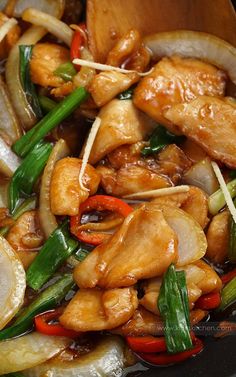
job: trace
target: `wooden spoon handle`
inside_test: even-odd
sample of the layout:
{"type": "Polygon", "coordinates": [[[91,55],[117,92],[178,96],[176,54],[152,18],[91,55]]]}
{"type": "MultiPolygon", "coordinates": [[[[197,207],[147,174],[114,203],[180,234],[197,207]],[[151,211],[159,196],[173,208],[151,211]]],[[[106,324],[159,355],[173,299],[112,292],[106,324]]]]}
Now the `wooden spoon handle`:
{"type": "Polygon", "coordinates": [[[87,24],[89,35],[90,48],[96,60],[100,62],[104,62],[108,52],[113,46],[118,38],[132,28],[136,28],[144,35],[161,31],[184,29],[209,32],[226,40],[236,46],[236,18],[233,6],[230,0],[147,0],[143,1],[137,0],[87,0],[87,24]]]}

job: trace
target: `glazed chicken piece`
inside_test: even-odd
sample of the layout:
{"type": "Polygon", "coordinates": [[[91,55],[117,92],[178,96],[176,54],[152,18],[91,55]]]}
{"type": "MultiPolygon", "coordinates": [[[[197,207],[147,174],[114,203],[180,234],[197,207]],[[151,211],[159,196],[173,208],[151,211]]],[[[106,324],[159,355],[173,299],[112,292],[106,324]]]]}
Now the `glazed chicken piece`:
{"type": "MultiPolygon", "coordinates": [[[[0,58],[1,60],[7,58],[8,55],[12,47],[15,45],[19,38],[21,33],[21,29],[20,29],[19,25],[14,25],[11,29],[7,34],[4,39],[0,42],[0,58]]],[[[0,12],[0,26],[1,26],[9,19],[4,13],[0,12]]]]}
{"type": "Polygon", "coordinates": [[[55,75],[54,72],[60,65],[70,60],[69,50],[57,44],[47,43],[39,43],[34,46],[33,51],[32,58],[30,61],[30,68],[31,78],[34,83],[40,85],[44,87],[58,87],[62,86],[65,82],[61,77],[55,75]]]}
{"type": "Polygon", "coordinates": [[[181,205],[181,209],[183,210],[192,216],[200,225],[203,229],[205,228],[209,221],[208,214],[208,199],[206,194],[204,191],[197,187],[192,186],[189,191],[187,200],[181,205]]]}
{"type": "Polygon", "coordinates": [[[80,289],[69,303],[59,320],[64,327],[78,331],[95,331],[111,329],[121,325],[129,320],[132,316],[138,305],[137,292],[131,287],[129,288],[123,288],[108,290],[107,291],[96,289],[80,289]]]}
{"type": "Polygon", "coordinates": [[[74,270],[74,278],[80,288],[92,288],[97,285],[103,288],[112,288],[130,286],[134,284],[141,279],[162,275],[170,264],[176,261],[177,257],[177,238],[174,232],[169,226],[165,220],[161,211],[155,208],[146,208],[143,206],[134,211],[126,218],[121,226],[115,234],[106,242],[94,249],[74,270]]]}
{"type": "Polygon", "coordinates": [[[232,169],[236,168],[236,146],[235,142],[236,136],[236,107],[220,98],[215,98],[207,96],[202,96],[189,103],[179,104],[171,108],[165,112],[166,118],[176,124],[181,132],[202,147],[212,158],[220,161],[232,169]]]}
{"type": "MultiPolygon", "coordinates": [[[[222,286],[221,280],[214,270],[208,265],[204,262],[200,260],[192,264],[185,266],[179,269],[185,271],[186,275],[186,281],[187,285],[190,308],[194,308],[194,304],[197,300],[202,294],[206,294],[214,291],[215,292],[220,290],[222,286]]],[[[159,313],[157,305],[157,301],[159,294],[162,281],[162,278],[158,277],[151,279],[147,280],[144,285],[144,289],[145,293],[141,300],[139,301],[142,306],[153,313],[158,315],[159,313]]]]}
{"type": "Polygon", "coordinates": [[[141,141],[151,133],[155,126],[154,122],[144,114],[135,108],[131,100],[122,100],[114,99],[101,109],[98,115],[101,119],[101,124],[91,151],[89,162],[93,165],[118,147],[125,144],[132,144],[141,141]]]}
{"type": "Polygon", "coordinates": [[[109,194],[117,196],[125,196],[133,193],[162,188],[171,186],[178,183],[181,177],[186,170],[188,170],[191,164],[180,148],[173,144],[168,146],[156,156],[147,158],[141,157],[140,150],[136,150],[135,145],[128,146],[128,145],[119,147],[107,156],[109,162],[108,166],[104,165],[104,164],[97,167],[97,171],[101,174],[101,184],[104,190],[109,194]]]}
{"type": "Polygon", "coordinates": [[[65,215],[72,216],[78,214],[80,204],[87,199],[89,195],[93,195],[97,191],[100,181],[100,177],[98,173],[91,165],[87,164],[83,178],[83,184],[89,190],[87,191],[80,187],[79,178],[80,171],[82,163],[82,159],[66,157],[57,162],[53,171],[52,176],[50,189],[51,207],[53,214],[58,215],[65,215]]]}
{"type": "Polygon", "coordinates": [[[211,222],[207,231],[207,240],[208,246],[206,255],[212,262],[217,263],[224,263],[227,257],[228,252],[229,240],[229,234],[230,230],[229,226],[230,220],[230,214],[228,210],[226,210],[214,216],[211,222]]]}
{"type": "Polygon", "coordinates": [[[38,249],[42,246],[44,239],[42,230],[40,229],[37,211],[33,210],[24,213],[19,217],[14,225],[10,229],[6,237],[6,238],[9,243],[17,253],[25,269],[27,269],[37,254],[38,249]]]}
{"type": "Polygon", "coordinates": [[[153,71],[142,79],[136,89],[134,94],[133,101],[136,106],[158,122],[166,126],[175,132],[180,130],[173,126],[174,121],[171,119],[166,119],[165,111],[175,105],[184,102],[189,102],[199,96],[206,95],[216,97],[224,95],[226,82],[226,75],[222,71],[211,65],[195,59],[187,59],[176,56],[169,58],[164,58],[156,64],[153,71]]]}

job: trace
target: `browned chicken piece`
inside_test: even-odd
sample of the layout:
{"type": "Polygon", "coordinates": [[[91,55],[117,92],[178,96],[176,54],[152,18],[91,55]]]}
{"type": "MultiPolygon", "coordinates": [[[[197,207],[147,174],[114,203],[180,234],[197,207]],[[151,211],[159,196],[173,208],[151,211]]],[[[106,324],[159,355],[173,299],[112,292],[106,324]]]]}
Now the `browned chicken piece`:
{"type": "Polygon", "coordinates": [[[227,257],[228,252],[229,240],[229,229],[230,215],[228,210],[226,210],[214,216],[211,222],[207,231],[207,240],[208,246],[206,254],[210,261],[217,263],[224,263],[227,257]]]}
{"type": "Polygon", "coordinates": [[[156,64],[152,72],[141,80],[134,93],[133,101],[136,106],[158,122],[166,126],[175,132],[181,131],[172,125],[176,123],[171,119],[166,119],[165,111],[175,105],[184,102],[189,102],[199,96],[205,95],[210,96],[223,96],[225,91],[226,79],[225,73],[210,64],[194,59],[188,59],[176,56],[169,58],[164,58],[156,64]]]}
{"type": "Polygon", "coordinates": [[[177,257],[177,238],[175,232],[169,227],[160,209],[142,206],[138,209],[132,212],[125,220],[117,232],[105,243],[97,247],[88,255],[86,259],[75,268],[74,275],[75,280],[80,288],[91,288],[97,285],[106,288],[112,288],[130,286],[134,284],[141,279],[162,275],[170,264],[176,261],[177,257]]]}
{"type": "Polygon", "coordinates": [[[37,211],[33,210],[24,213],[19,217],[15,223],[10,229],[6,237],[7,240],[16,252],[21,260],[23,265],[26,270],[32,262],[36,255],[38,250],[43,243],[44,239],[42,230],[40,229],[37,211]]]}
{"type": "Polygon", "coordinates": [[[231,168],[236,168],[236,146],[235,142],[236,134],[236,108],[222,99],[206,96],[202,96],[189,103],[185,103],[174,106],[165,112],[165,116],[171,121],[177,125],[181,132],[199,145],[213,158],[222,162],[231,168]]]}
{"type": "Polygon", "coordinates": [[[89,91],[94,101],[98,107],[100,107],[106,104],[114,98],[120,93],[128,89],[132,85],[139,80],[139,76],[135,73],[126,74],[118,72],[112,71],[105,71],[96,75],[93,80],[89,88],[89,91]]]}
{"type": "Polygon", "coordinates": [[[200,225],[203,229],[205,228],[209,221],[208,214],[208,200],[207,196],[204,192],[204,191],[197,187],[192,186],[189,191],[188,194],[188,199],[181,205],[181,209],[190,214],[200,225]]]}
{"type": "MultiPolygon", "coordinates": [[[[19,25],[14,25],[11,29],[7,34],[4,39],[0,42],[0,59],[6,59],[12,47],[15,45],[19,38],[21,33],[21,29],[20,29],[19,25]]],[[[1,26],[9,19],[4,13],[0,12],[0,26],[1,26]]]]}
{"type": "Polygon", "coordinates": [[[198,282],[198,287],[202,290],[202,294],[206,294],[212,292],[219,292],[222,287],[222,282],[220,278],[216,272],[214,271],[212,267],[202,260],[197,261],[193,264],[203,270],[205,274],[205,278],[204,278],[198,282]]]}
{"type": "Polygon", "coordinates": [[[125,144],[132,144],[141,141],[151,133],[155,126],[154,122],[144,114],[135,108],[131,100],[122,100],[114,99],[101,109],[98,115],[101,119],[101,124],[91,151],[89,161],[92,165],[96,163],[109,153],[116,149],[118,147],[125,144]]]}
{"type": "Polygon", "coordinates": [[[207,157],[207,153],[197,144],[193,141],[189,139],[186,139],[181,145],[181,149],[183,150],[185,154],[191,162],[196,163],[200,162],[201,161],[207,157]]]}
{"type": "Polygon", "coordinates": [[[129,320],[133,315],[138,305],[137,293],[135,289],[131,288],[122,288],[107,290],[107,291],[96,289],[80,289],[69,303],[61,317],[59,318],[60,322],[64,327],[78,331],[94,331],[111,329],[121,325],[129,320]]]}
{"type": "Polygon", "coordinates": [[[70,94],[75,88],[75,86],[72,81],[67,81],[69,82],[65,82],[59,87],[53,88],[50,92],[53,96],[59,98],[64,97],[70,94]]]}
{"type": "Polygon", "coordinates": [[[34,83],[40,85],[44,87],[59,87],[66,82],[60,77],[55,75],[54,72],[60,65],[70,60],[69,50],[62,46],[56,44],[48,43],[39,43],[34,46],[33,51],[32,58],[30,62],[30,68],[31,78],[34,83]]]}
{"type": "Polygon", "coordinates": [[[79,180],[79,176],[82,163],[81,159],[69,157],[65,157],[57,162],[53,171],[51,180],[50,193],[51,209],[54,215],[65,215],[72,216],[78,214],[80,204],[87,199],[89,195],[96,193],[100,180],[100,176],[91,165],[87,164],[83,178],[84,185],[88,190],[85,191],[80,185],[79,180]]]}
{"type": "Polygon", "coordinates": [[[164,206],[172,206],[180,208],[186,202],[189,197],[189,192],[182,192],[184,193],[179,193],[168,195],[157,197],[155,199],[151,200],[151,202],[156,203],[161,207],[164,206]]]}

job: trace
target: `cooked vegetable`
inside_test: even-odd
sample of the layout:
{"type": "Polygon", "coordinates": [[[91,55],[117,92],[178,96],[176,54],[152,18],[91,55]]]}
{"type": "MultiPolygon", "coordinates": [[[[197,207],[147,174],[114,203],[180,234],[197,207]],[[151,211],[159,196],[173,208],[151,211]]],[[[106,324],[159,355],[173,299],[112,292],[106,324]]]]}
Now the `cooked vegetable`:
{"type": "Polygon", "coordinates": [[[202,296],[199,298],[195,304],[195,307],[204,310],[211,310],[216,308],[219,307],[219,306],[221,302],[221,296],[219,292],[214,292],[202,296]]]}
{"type": "Polygon", "coordinates": [[[63,139],[60,139],[55,145],[50,155],[43,174],[41,182],[39,202],[39,214],[40,224],[47,239],[51,234],[58,226],[56,218],[51,210],[50,199],[50,190],[52,173],[56,163],[60,159],[65,157],[69,154],[69,150],[66,143],[63,139]]]}
{"type": "Polygon", "coordinates": [[[52,310],[43,313],[36,316],[34,320],[36,331],[37,331],[46,335],[61,336],[63,336],[71,338],[75,338],[81,335],[80,334],[80,333],[64,328],[61,324],[57,323],[50,323],[48,322],[58,320],[58,318],[62,313],[61,309],[59,308],[60,309],[52,310]]]}
{"type": "MultiPolygon", "coordinates": [[[[225,198],[221,188],[215,192],[210,196],[208,201],[209,209],[210,213],[213,215],[217,214],[226,204],[225,198]]],[[[232,198],[234,198],[236,195],[236,179],[234,179],[227,184],[227,189],[229,192],[232,198]]]]}
{"type": "Polygon", "coordinates": [[[8,177],[12,177],[12,176],[19,166],[21,162],[20,158],[14,153],[13,153],[11,149],[1,137],[0,138],[0,172],[6,176],[8,177]]]}
{"type": "MultiPolygon", "coordinates": [[[[231,263],[235,263],[236,261],[236,224],[232,216],[231,215],[230,222],[230,233],[228,249],[228,256],[229,260],[231,263]]],[[[236,200],[234,200],[234,206],[236,206],[236,200]]]]}
{"type": "Polygon", "coordinates": [[[127,100],[132,99],[133,94],[133,90],[135,89],[132,88],[130,88],[126,90],[119,94],[118,97],[119,100],[127,100]]]}
{"type": "Polygon", "coordinates": [[[161,365],[166,366],[181,362],[188,359],[189,358],[196,355],[202,351],[203,349],[203,344],[201,340],[197,338],[195,338],[194,342],[194,346],[192,349],[171,355],[167,353],[160,354],[156,355],[151,353],[149,354],[143,353],[138,355],[142,358],[142,359],[152,364],[157,365],[161,365]]]}
{"type": "Polygon", "coordinates": [[[32,109],[35,114],[36,118],[39,119],[42,117],[42,113],[38,99],[35,87],[31,80],[30,73],[30,60],[32,56],[33,45],[21,45],[19,46],[20,54],[20,76],[21,84],[25,92],[28,103],[32,106],[32,109]]]}
{"type": "Polygon", "coordinates": [[[128,336],[127,338],[126,336],[126,340],[129,346],[133,351],[138,352],[150,353],[159,352],[164,352],[167,350],[166,346],[166,342],[164,337],[145,336],[141,337],[128,336]]]}
{"type": "Polygon", "coordinates": [[[1,314],[0,321],[0,329],[2,329],[14,316],[22,305],[23,304],[26,285],[26,282],[24,269],[20,261],[14,251],[3,237],[0,237],[0,284],[1,288],[0,293],[0,310],[1,314]]]}
{"type": "Polygon", "coordinates": [[[99,232],[92,233],[84,229],[79,229],[80,225],[81,218],[84,213],[89,212],[94,210],[99,211],[108,211],[115,212],[124,217],[126,217],[134,210],[128,204],[117,198],[109,196],[103,195],[94,195],[96,196],[91,196],[84,202],[80,206],[80,212],[78,216],[71,217],[71,233],[75,235],[78,239],[86,243],[94,245],[98,245],[105,241],[109,235],[104,233],[97,233],[99,232]]]}
{"type": "Polygon", "coordinates": [[[233,269],[233,270],[223,275],[221,278],[223,284],[227,284],[229,282],[235,277],[236,277],[236,269],[233,269]]]}
{"type": "Polygon", "coordinates": [[[55,101],[48,97],[41,95],[38,96],[39,103],[41,108],[44,113],[47,113],[54,109],[57,104],[55,101]]]}
{"type": "Polygon", "coordinates": [[[219,309],[220,311],[224,311],[225,309],[236,301],[236,277],[233,277],[223,288],[221,292],[221,303],[219,309]]]}
{"type": "Polygon", "coordinates": [[[23,157],[39,142],[42,138],[62,121],[70,115],[80,104],[86,100],[88,96],[87,91],[83,88],[78,88],[61,102],[56,105],[54,109],[49,112],[35,127],[24,135],[14,144],[13,149],[17,154],[23,157]]]}
{"type": "Polygon", "coordinates": [[[163,188],[152,190],[142,192],[132,193],[134,194],[125,195],[124,197],[128,199],[141,199],[156,198],[170,195],[175,194],[188,192],[190,190],[189,186],[185,185],[182,185],[174,187],[163,188]]]}
{"type": "Polygon", "coordinates": [[[4,341],[0,343],[0,374],[15,372],[17,371],[26,369],[42,363],[56,355],[70,344],[71,341],[67,338],[63,337],[58,337],[48,336],[34,332],[30,334],[14,339],[4,341]]]}
{"type": "Polygon", "coordinates": [[[42,141],[35,145],[34,147],[23,161],[22,163],[15,172],[11,180],[9,187],[9,209],[13,215],[18,205],[19,200],[21,196],[26,196],[31,194],[33,190],[33,186],[39,177],[46,163],[51,152],[52,148],[51,144],[42,141]]]}
{"type": "Polygon", "coordinates": [[[15,3],[13,14],[14,17],[21,17],[24,10],[29,7],[34,7],[44,12],[52,15],[60,19],[63,14],[65,6],[65,1],[63,0],[40,0],[40,2],[37,0],[17,0],[16,2],[13,0],[15,3]]]}
{"type": "Polygon", "coordinates": [[[44,285],[54,273],[66,260],[73,252],[79,244],[75,240],[71,238],[68,229],[68,223],[66,219],[50,236],[32,263],[27,271],[26,278],[27,276],[27,284],[36,291],[44,285]]]}
{"type": "Polygon", "coordinates": [[[21,335],[32,328],[33,324],[34,318],[37,314],[44,312],[57,306],[70,290],[73,286],[73,278],[71,274],[64,274],[58,281],[41,292],[35,300],[27,307],[26,307],[20,312],[15,321],[10,327],[6,328],[0,332],[0,340],[2,340],[21,335]]]}
{"type": "Polygon", "coordinates": [[[162,318],[164,322],[164,331],[167,349],[169,353],[176,353],[185,351],[192,347],[192,344],[189,327],[189,310],[188,297],[186,294],[186,281],[183,275],[178,275],[176,272],[173,263],[168,269],[164,276],[162,283],[158,300],[158,307],[162,318]]]}
{"type": "Polygon", "coordinates": [[[67,62],[60,65],[54,72],[54,74],[60,77],[65,81],[72,81],[73,77],[76,73],[76,71],[72,63],[71,62],[67,62]]]}
{"type": "Polygon", "coordinates": [[[152,134],[150,139],[149,142],[150,145],[146,147],[145,146],[141,152],[142,155],[146,156],[157,153],[162,149],[169,144],[176,144],[184,140],[184,137],[175,135],[170,132],[164,127],[160,125],[159,124],[152,134]]]}
{"type": "MultiPolygon", "coordinates": [[[[81,53],[81,49],[84,41],[84,37],[82,33],[83,30],[85,33],[86,28],[85,24],[80,24],[81,32],[80,30],[74,31],[74,33],[72,39],[70,50],[70,55],[71,61],[72,61],[77,58],[80,58],[81,53]]],[[[76,69],[79,70],[80,68],[80,66],[75,64],[76,69]]]]}
{"type": "Polygon", "coordinates": [[[1,24],[0,31],[0,42],[2,41],[15,25],[17,25],[17,21],[13,18],[11,18],[7,20],[6,21],[2,26],[1,24]]]}

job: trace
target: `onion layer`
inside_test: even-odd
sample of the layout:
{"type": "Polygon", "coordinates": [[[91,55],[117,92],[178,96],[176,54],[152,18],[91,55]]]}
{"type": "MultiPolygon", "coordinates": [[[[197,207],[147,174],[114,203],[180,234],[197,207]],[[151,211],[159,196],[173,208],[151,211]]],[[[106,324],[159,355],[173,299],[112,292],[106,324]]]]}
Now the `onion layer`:
{"type": "Polygon", "coordinates": [[[124,363],[124,345],[120,337],[110,336],[103,339],[95,349],[89,353],[71,361],[67,361],[60,356],[54,358],[43,364],[29,370],[23,371],[27,377],[39,377],[49,375],[52,377],[86,377],[90,376],[99,377],[120,377],[123,375],[124,363]]]}
{"type": "Polygon", "coordinates": [[[147,36],[144,40],[145,45],[151,50],[154,59],[159,59],[165,56],[179,55],[186,57],[198,58],[202,60],[210,63],[227,72],[229,77],[234,84],[236,84],[236,48],[227,42],[213,35],[207,33],[182,30],[177,31],[163,32],[147,36]]]}
{"type": "Polygon", "coordinates": [[[39,214],[40,224],[47,239],[50,235],[58,226],[56,218],[51,211],[50,202],[50,190],[51,178],[54,167],[57,161],[69,155],[69,149],[66,143],[63,139],[60,139],[55,145],[51,153],[46,166],[44,170],[40,191],[39,208],[39,214]]]}
{"type": "Polygon", "coordinates": [[[0,342],[0,374],[10,373],[19,371],[30,368],[42,363],[56,355],[61,351],[67,347],[71,341],[67,338],[61,337],[48,336],[35,332],[21,337],[0,342]]]}
{"type": "Polygon", "coordinates": [[[0,136],[0,172],[7,176],[7,177],[11,177],[20,164],[21,160],[11,149],[0,136]]]}
{"type": "MultiPolygon", "coordinates": [[[[22,264],[16,255],[14,251],[3,237],[0,237],[0,301],[0,330],[12,319],[19,309],[23,303],[24,299],[24,295],[26,286],[26,281],[25,272],[22,264]]],[[[1,359],[2,355],[0,349],[0,371],[1,369],[2,363],[1,359]]]]}
{"type": "MultiPolygon", "coordinates": [[[[63,14],[65,6],[65,0],[17,0],[12,14],[10,15],[19,18],[22,14],[25,9],[31,7],[33,7],[40,10],[44,12],[52,15],[58,18],[61,18],[63,14]]],[[[0,10],[3,11],[9,1],[5,0],[1,0],[0,3],[0,10]]]]}

